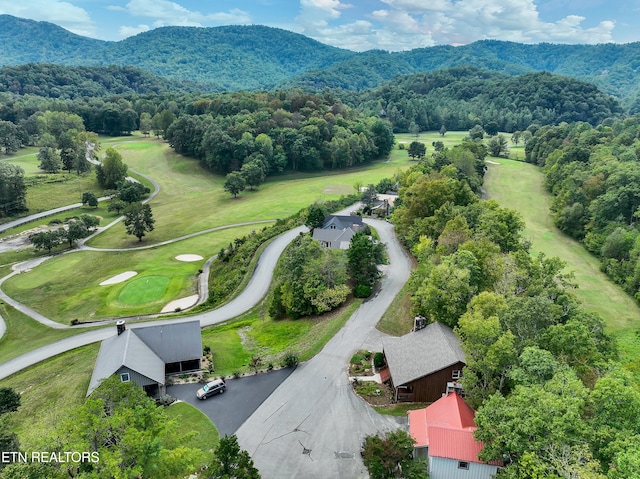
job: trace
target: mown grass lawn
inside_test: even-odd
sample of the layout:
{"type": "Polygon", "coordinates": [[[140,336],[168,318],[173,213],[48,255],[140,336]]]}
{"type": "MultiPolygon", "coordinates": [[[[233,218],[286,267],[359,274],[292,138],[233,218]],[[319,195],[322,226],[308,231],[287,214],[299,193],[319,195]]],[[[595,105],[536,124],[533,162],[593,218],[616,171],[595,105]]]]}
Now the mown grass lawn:
{"type": "MultiPolygon", "coordinates": [[[[206,258],[214,255],[236,237],[245,235],[262,225],[224,229],[156,248],[134,251],[109,252],[79,251],[54,257],[31,271],[13,277],[2,283],[3,290],[14,299],[28,305],[52,320],[67,324],[74,320],[85,321],[102,318],[158,313],[169,301],[196,293],[197,272],[202,267],[206,258]],[[114,285],[100,286],[101,282],[126,271],[134,271],[139,274],[128,280],[114,285]],[[195,262],[182,262],[174,258],[181,254],[198,254],[205,259],[195,262]]],[[[124,228],[119,224],[113,228],[124,228]]],[[[150,242],[150,237],[143,244],[150,242]]]]}
{"type": "Polygon", "coordinates": [[[181,443],[180,446],[199,449],[204,453],[205,459],[202,464],[203,465],[210,463],[214,456],[213,452],[218,445],[220,436],[217,428],[205,414],[190,404],[183,402],[175,402],[164,410],[170,420],[174,420],[176,424],[174,432],[177,437],[182,437],[185,435],[189,435],[187,440],[181,443]]]}
{"type": "Polygon", "coordinates": [[[214,376],[227,376],[237,373],[249,373],[249,362],[253,356],[259,356],[263,363],[262,369],[266,368],[270,362],[274,367],[280,366],[283,353],[290,351],[296,353],[301,361],[308,360],[320,351],[348,320],[357,307],[361,304],[361,300],[353,300],[346,305],[333,312],[318,317],[302,318],[295,320],[286,319],[275,321],[267,317],[264,305],[253,310],[239,319],[225,324],[204,329],[202,333],[203,346],[209,346],[214,354],[215,371],[214,376]]]}
{"type": "Polygon", "coordinates": [[[551,197],[544,187],[544,179],[541,171],[534,165],[504,159],[490,158],[499,165],[489,164],[485,180],[485,187],[489,197],[497,200],[502,206],[517,210],[521,213],[526,224],[524,237],[532,241],[532,249],[534,253],[541,252],[548,256],[557,256],[567,263],[567,271],[573,271],[578,289],[574,292],[586,309],[599,314],[604,318],[608,331],[617,338],[624,361],[640,367],[640,308],[623,290],[608,279],[599,269],[599,261],[583,248],[581,244],[565,235],[555,227],[549,210],[551,201],[551,197]]]}

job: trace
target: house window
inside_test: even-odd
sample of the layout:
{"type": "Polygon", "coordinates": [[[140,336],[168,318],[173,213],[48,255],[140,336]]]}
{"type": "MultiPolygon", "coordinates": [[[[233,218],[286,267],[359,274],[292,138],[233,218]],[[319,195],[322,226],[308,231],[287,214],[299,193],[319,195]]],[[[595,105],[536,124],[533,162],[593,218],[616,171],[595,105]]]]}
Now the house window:
{"type": "Polygon", "coordinates": [[[467,470],[469,469],[469,462],[461,461],[459,461],[458,464],[458,469],[462,469],[467,470]]]}
{"type": "Polygon", "coordinates": [[[130,377],[129,373],[121,373],[120,376],[121,381],[124,382],[130,382],[130,377]]]}
{"type": "Polygon", "coordinates": [[[459,379],[462,377],[462,371],[460,370],[453,370],[452,373],[452,377],[454,380],[459,379]]]}

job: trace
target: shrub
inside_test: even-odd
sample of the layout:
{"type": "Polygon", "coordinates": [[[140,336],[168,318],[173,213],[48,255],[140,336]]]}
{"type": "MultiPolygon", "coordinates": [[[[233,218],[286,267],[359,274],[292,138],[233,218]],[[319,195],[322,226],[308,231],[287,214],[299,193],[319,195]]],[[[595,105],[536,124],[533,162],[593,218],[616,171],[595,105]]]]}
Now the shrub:
{"type": "Polygon", "coordinates": [[[380,368],[384,366],[385,365],[385,361],[384,356],[382,352],[376,352],[373,358],[373,363],[375,368],[380,368]]]}
{"type": "Polygon", "coordinates": [[[284,367],[294,367],[298,365],[299,363],[299,358],[296,352],[288,351],[284,354],[283,358],[282,363],[284,367]]]}
{"type": "Polygon", "coordinates": [[[355,287],[354,292],[354,296],[358,298],[366,298],[370,296],[372,292],[372,288],[370,286],[363,284],[359,284],[355,287]]]}

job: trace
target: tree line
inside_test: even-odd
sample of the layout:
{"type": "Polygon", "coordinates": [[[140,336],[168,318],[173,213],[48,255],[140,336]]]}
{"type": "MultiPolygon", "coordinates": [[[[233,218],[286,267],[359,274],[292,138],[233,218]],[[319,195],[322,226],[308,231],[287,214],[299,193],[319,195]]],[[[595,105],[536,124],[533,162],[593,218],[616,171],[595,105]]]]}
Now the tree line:
{"type": "Polygon", "coordinates": [[[462,381],[467,401],[476,409],[477,439],[485,443],[480,458],[486,461],[496,460],[506,464],[500,475],[509,478],[566,478],[575,477],[610,478],[635,477],[640,471],[640,426],[636,419],[640,406],[640,389],[636,378],[618,362],[616,344],[606,333],[600,317],[584,310],[573,295],[572,276],[564,272],[564,264],[560,259],[531,254],[522,233],[524,223],[517,212],[501,207],[493,200],[480,200],[465,179],[459,179],[450,165],[440,167],[430,158],[405,171],[400,178],[400,201],[392,216],[398,235],[419,262],[409,281],[412,312],[451,326],[460,339],[466,358],[462,381]]]}

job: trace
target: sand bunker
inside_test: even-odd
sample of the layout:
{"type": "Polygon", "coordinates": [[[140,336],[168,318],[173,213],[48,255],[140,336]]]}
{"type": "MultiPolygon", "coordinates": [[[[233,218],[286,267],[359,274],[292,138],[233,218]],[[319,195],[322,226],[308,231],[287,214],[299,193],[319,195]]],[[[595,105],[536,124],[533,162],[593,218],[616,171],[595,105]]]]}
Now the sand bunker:
{"type": "Polygon", "coordinates": [[[202,260],[203,258],[202,256],[194,254],[182,254],[175,257],[176,260],[186,262],[192,262],[202,260]]]}
{"type": "Polygon", "coordinates": [[[486,163],[494,165],[500,165],[500,163],[490,160],[485,160],[486,163]]]}
{"type": "Polygon", "coordinates": [[[163,313],[171,312],[175,312],[178,308],[181,310],[188,308],[196,304],[200,295],[196,294],[190,296],[172,301],[165,306],[161,311],[163,313]]]}
{"type": "Polygon", "coordinates": [[[127,280],[133,277],[138,274],[137,272],[133,271],[128,271],[119,274],[100,283],[100,285],[109,285],[119,283],[127,280]]]}

